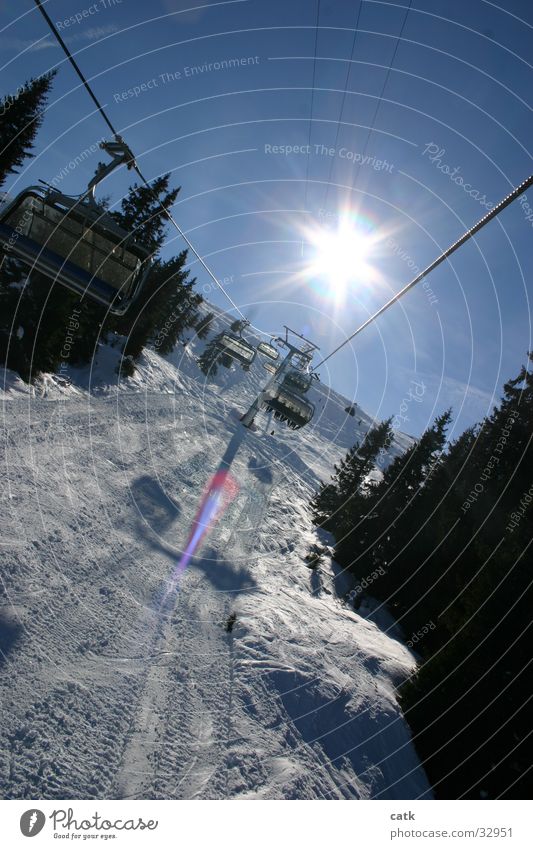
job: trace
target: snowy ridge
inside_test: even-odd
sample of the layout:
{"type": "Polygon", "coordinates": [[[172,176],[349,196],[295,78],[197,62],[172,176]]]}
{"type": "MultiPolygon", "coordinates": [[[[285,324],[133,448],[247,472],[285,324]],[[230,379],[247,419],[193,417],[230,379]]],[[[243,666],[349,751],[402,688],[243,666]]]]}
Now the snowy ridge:
{"type": "Polygon", "coordinates": [[[206,380],[195,364],[198,347],[192,343],[166,359],[147,351],[135,377],[116,387],[118,348],[101,348],[94,369],[71,373],[70,387],[49,375],[32,391],[11,377],[4,390],[5,492],[1,502],[3,535],[0,621],[2,692],[0,791],[3,798],[425,798],[431,794],[395,697],[395,688],[414,668],[414,659],[384,615],[376,622],[351,610],[341,599],[350,584],[327,556],[320,570],[310,570],[303,559],[317,538],[306,506],[319,478],[328,479],[334,461],[373,423],[363,412],[354,418],[345,415],[346,400],[320,386],[313,390],[321,410],[310,428],[294,433],[262,418],[258,434],[244,433],[231,468],[238,493],[183,576],[171,608],[163,614],[157,601],[180,556],[202,492],[234,435],[242,430],[234,411],[243,412],[267,373],[256,363],[248,374],[221,369],[214,380],[206,380]],[[224,628],[230,613],[237,616],[231,633],[224,628]]]}

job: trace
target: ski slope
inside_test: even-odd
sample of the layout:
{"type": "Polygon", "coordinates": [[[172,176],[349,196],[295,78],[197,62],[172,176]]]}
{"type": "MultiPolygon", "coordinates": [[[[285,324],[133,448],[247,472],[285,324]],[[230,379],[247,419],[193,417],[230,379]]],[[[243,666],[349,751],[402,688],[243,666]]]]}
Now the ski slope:
{"type": "MultiPolygon", "coordinates": [[[[362,616],[343,601],[350,582],[327,556],[319,571],[310,570],[303,559],[317,539],[308,512],[309,496],[343,453],[372,423],[362,410],[354,419],[343,413],[348,401],[320,386],[313,389],[318,413],[310,428],[295,433],[262,416],[257,434],[243,430],[234,411],[243,412],[267,373],[256,363],[249,374],[221,369],[214,380],[206,380],[194,362],[199,348],[179,346],[168,360],[148,351],[135,377],[116,386],[117,349],[101,347],[94,368],[72,373],[72,386],[48,375],[32,390],[8,374],[2,390],[3,468],[0,627],[1,649],[0,793],[3,798],[413,799],[432,796],[395,696],[395,688],[414,668],[414,659],[386,614],[362,616]],[[202,493],[232,439],[238,447],[231,469],[237,493],[183,574],[169,604],[161,606],[160,597],[179,561],[202,493]],[[225,627],[230,614],[237,616],[231,633],[225,627]]],[[[410,443],[400,434],[394,453],[410,443]]]]}

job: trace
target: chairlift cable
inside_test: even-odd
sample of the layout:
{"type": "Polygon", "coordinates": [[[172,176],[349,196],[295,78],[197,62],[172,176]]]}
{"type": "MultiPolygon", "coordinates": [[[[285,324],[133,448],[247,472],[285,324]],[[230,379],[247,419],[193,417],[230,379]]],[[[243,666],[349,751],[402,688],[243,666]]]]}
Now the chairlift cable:
{"type": "Polygon", "coordinates": [[[34,0],[34,1],[63,50],[95,105],[114,136],[118,135],[112,123],[108,117],[102,105],[97,98],[80,68],[60,34],[42,4],[41,0],[34,0]]]}
{"type": "MultiPolygon", "coordinates": [[[[333,146],[336,152],[340,132],[340,128],[347,94],[349,81],[354,54],[357,36],[359,29],[359,23],[364,0],[360,0],[354,28],[354,32],[350,54],[350,57],[347,63],[347,69],[346,76],[342,98],[339,119],[336,130],[335,141],[333,146]]],[[[326,189],[326,193],[324,205],[327,213],[327,207],[333,168],[334,161],[334,157],[331,157],[329,165],[329,171],[326,189]]]]}
{"type": "MultiPolygon", "coordinates": [[[[412,5],[412,0],[409,1],[395,45],[394,49],[378,99],[365,144],[361,157],[361,162],[363,162],[365,157],[372,134],[374,132],[376,121],[378,116],[384,93],[386,89],[392,70],[397,53],[412,5]]],[[[352,188],[356,188],[362,166],[360,166],[352,188]]]]}
{"type": "Polygon", "coordinates": [[[305,193],[304,208],[307,209],[308,189],[309,168],[310,158],[310,149],[312,129],[314,97],[317,60],[317,52],[319,28],[320,8],[321,0],[317,0],[317,8],[315,28],[315,43],[314,48],[313,71],[311,91],[311,101],[308,138],[305,183],[305,193]]]}
{"type": "MultiPolygon", "coordinates": [[[[134,158],[131,165],[154,199],[164,212],[168,220],[177,231],[212,280],[240,316],[246,320],[246,318],[238,306],[229,295],[214,273],[209,267],[200,254],[183,231],[171,213],[156,195],[150,184],[141,171],[134,158]]],[[[121,139],[106,112],[60,34],[42,4],[41,0],[33,0],[65,54],[110,130],[117,139],[121,139]]]]}
{"type": "Polygon", "coordinates": [[[364,322],[348,337],[329,354],[314,367],[315,371],[346,345],[357,335],[424,278],[467,241],[471,238],[489,222],[529,188],[533,185],[533,173],[503,199],[471,228],[443,252],[429,265],[364,322]]]}

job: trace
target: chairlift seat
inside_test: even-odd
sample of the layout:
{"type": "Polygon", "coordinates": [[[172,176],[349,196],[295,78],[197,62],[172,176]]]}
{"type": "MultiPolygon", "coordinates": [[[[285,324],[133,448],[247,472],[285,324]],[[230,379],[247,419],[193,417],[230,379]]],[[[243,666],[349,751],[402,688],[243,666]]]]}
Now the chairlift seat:
{"type": "Polygon", "coordinates": [[[287,372],[283,380],[283,385],[290,389],[295,390],[299,393],[304,393],[308,391],[312,382],[311,374],[296,370],[292,370],[287,372]]]}
{"type": "Polygon", "coordinates": [[[229,333],[224,333],[221,338],[220,343],[220,347],[222,351],[243,364],[250,364],[254,361],[256,354],[256,348],[240,337],[229,333]]]}
{"type": "Polygon", "coordinates": [[[276,388],[263,399],[263,405],[267,411],[274,413],[274,417],[287,422],[292,429],[298,429],[309,423],[313,417],[315,409],[314,405],[307,399],[295,392],[290,391],[283,385],[276,388]]]}
{"type": "Polygon", "coordinates": [[[81,296],[86,295],[106,305],[114,314],[123,314],[137,294],[149,271],[151,263],[151,252],[129,233],[118,226],[109,215],[93,201],[72,198],[39,186],[34,186],[24,190],[0,212],[0,245],[8,255],[21,260],[81,296]]]}
{"type": "Polygon", "coordinates": [[[257,347],[257,351],[273,360],[277,360],[279,357],[279,351],[272,345],[268,343],[264,342],[260,342],[257,347]]]}

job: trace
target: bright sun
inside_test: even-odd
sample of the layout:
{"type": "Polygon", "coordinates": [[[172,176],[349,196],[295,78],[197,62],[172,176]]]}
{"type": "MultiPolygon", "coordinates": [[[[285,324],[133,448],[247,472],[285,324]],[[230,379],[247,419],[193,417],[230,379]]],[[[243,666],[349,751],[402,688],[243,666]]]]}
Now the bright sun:
{"type": "Polygon", "coordinates": [[[349,283],[368,282],[374,275],[374,270],[368,260],[374,244],[374,238],[366,232],[357,228],[349,219],[341,219],[336,228],[315,230],[307,234],[307,239],[311,246],[312,254],[306,269],[314,275],[324,278],[336,296],[342,296],[346,291],[349,283]]]}

